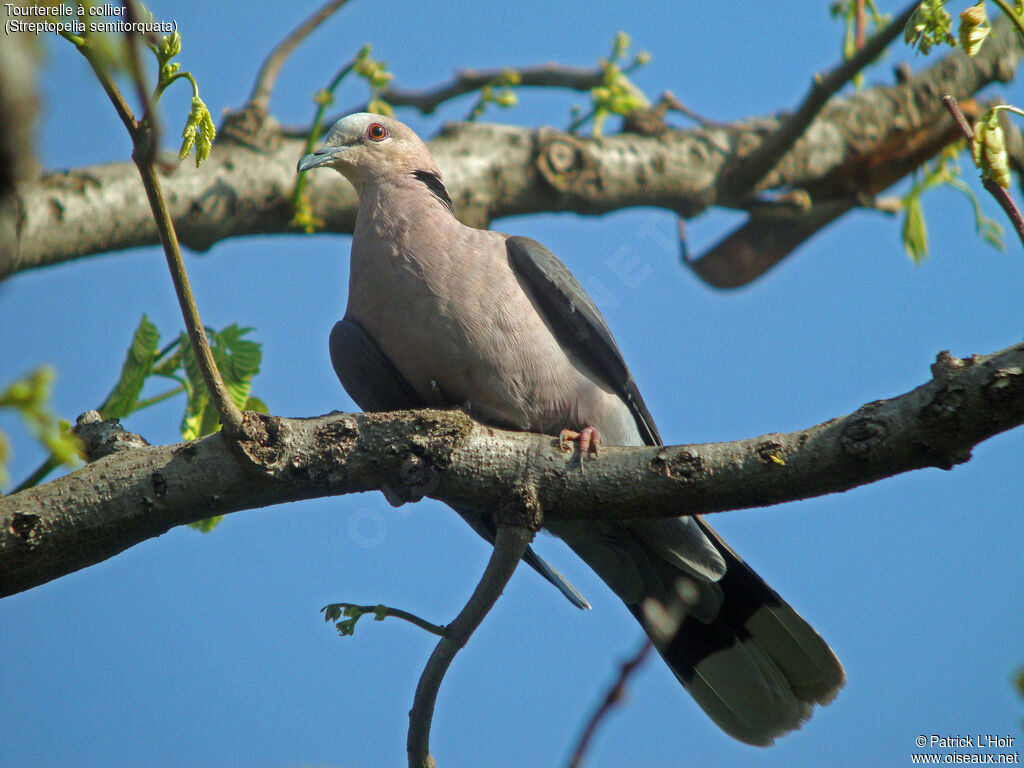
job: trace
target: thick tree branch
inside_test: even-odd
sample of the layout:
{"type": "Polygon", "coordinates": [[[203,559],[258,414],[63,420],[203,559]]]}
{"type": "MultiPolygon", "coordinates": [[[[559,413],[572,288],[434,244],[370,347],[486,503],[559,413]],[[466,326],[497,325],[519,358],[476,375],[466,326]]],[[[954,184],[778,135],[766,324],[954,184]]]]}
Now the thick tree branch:
{"type": "Polygon", "coordinates": [[[336,414],[308,419],[288,419],[246,413],[247,434],[258,436],[231,448],[220,434],[185,444],[136,447],[106,455],[67,477],[0,499],[0,596],[21,591],[98,562],[173,527],[217,515],[289,501],[387,488],[406,501],[428,496],[482,511],[506,509],[510,497],[535,496],[545,516],[556,519],[615,519],[699,514],[769,505],[841,491],[925,466],[947,469],[968,460],[974,444],[1024,423],[1024,343],[988,356],[957,359],[943,352],[932,366],[933,379],[900,397],[868,403],[852,414],[789,434],[774,434],[726,443],[672,447],[608,448],[581,473],[574,458],[559,450],[556,438],[487,428],[459,412],[430,410],[389,414],[336,414]]]}
{"type": "MultiPolygon", "coordinates": [[[[730,197],[719,189],[719,175],[733,158],[751,154],[785,121],[783,116],[683,131],[670,130],[656,137],[628,134],[591,139],[570,136],[551,130],[475,124],[452,127],[430,142],[462,219],[479,226],[494,218],[545,211],[597,214],[632,206],[659,206],[689,217],[711,205],[747,207],[750,199],[730,197]]],[[[917,148],[918,137],[948,118],[939,97],[946,92],[962,100],[990,83],[1011,78],[1024,50],[1024,45],[1008,24],[995,24],[995,32],[974,60],[955,52],[899,86],[873,88],[846,98],[832,99],[761,185],[768,188],[787,186],[807,189],[814,204],[854,198],[879,182],[879,169],[917,148]]],[[[14,199],[0,204],[0,276],[89,255],[157,243],[157,233],[137,179],[125,163],[73,170],[17,185],[14,199]]],[[[229,131],[222,134],[210,159],[198,170],[180,164],[161,178],[180,241],[200,252],[228,237],[286,232],[293,213],[288,199],[295,183],[294,167],[304,144],[278,135],[269,143],[246,142],[229,131]]],[[[356,207],[355,191],[340,177],[326,173],[308,180],[314,215],[325,221],[326,232],[352,232],[356,207]]]]}
{"type": "Polygon", "coordinates": [[[436,697],[448,667],[499,598],[533,537],[532,530],[499,523],[493,551],[480,581],[466,605],[456,618],[448,625],[446,634],[436,645],[419,680],[409,715],[410,719],[407,742],[409,768],[435,768],[436,763],[429,752],[429,737],[436,697]]]}

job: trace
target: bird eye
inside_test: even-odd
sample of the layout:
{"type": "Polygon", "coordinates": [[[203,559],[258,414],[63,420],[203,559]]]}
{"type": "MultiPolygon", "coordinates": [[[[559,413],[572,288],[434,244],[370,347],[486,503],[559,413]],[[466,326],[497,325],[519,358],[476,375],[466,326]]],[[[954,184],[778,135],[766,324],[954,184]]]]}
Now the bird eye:
{"type": "Polygon", "coordinates": [[[388,137],[388,130],[383,124],[376,122],[369,125],[366,132],[366,136],[370,139],[376,141],[381,141],[388,137]]]}

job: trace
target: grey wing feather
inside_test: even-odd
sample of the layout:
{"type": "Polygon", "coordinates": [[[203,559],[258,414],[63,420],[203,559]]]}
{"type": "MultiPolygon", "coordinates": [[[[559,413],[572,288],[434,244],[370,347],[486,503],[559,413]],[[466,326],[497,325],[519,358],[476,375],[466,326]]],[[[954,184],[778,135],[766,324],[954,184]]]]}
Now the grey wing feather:
{"type": "MultiPolygon", "coordinates": [[[[419,396],[364,329],[356,321],[346,318],[335,324],[330,335],[330,353],[333,367],[344,388],[360,408],[368,412],[398,410],[426,407],[427,403],[419,396]]],[[[581,609],[591,608],[589,604],[561,574],[528,548],[522,559],[561,591],[572,604],[581,609]]],[[[493,545],[496,533],[493,521],[471,510],[452,506],[472,528],[493,545]]]]}
{"type": "Polygon", "coordinates": [[[361,409],[367,412],[401,410],[426,407],[427,403],[423,400],[383,353],[375,342],[357,322],[346,318],[334,324],[330,336],[330,355],[334,369],[345,390],[361,409]]]}
{"type": "Polygon", "coordinates": [[[510,267],[529,289],[545,318],[551,326],[563,347],[570,350],[605,380],[628,405],[646,445],[661,445],[661,438],[620,351],[605,321],[593,301],[565,265],[544,246],[529,238],[513,236],[506,239],[510,267]]]}

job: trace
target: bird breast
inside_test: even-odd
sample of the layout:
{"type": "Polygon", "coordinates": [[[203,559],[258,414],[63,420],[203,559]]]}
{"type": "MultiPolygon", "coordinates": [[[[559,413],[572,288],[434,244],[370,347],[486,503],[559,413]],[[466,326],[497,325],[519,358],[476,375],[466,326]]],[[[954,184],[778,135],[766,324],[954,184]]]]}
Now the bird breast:
{"type": "Polygon", "coordinates": [[[452,231],[417,232],[415,237],[404,236],[401,226],[369,236],[358,227],[354,238],[348,316],[360,323],[423,399],[439,406],[458,405],[486,422],[508,427],[554,434],[562,428],[598,427],[610,442],[634,442],[635,425],[624,403],[564,350],[508,264],[503,235],[465,227],[452,219],[452,231]]]}

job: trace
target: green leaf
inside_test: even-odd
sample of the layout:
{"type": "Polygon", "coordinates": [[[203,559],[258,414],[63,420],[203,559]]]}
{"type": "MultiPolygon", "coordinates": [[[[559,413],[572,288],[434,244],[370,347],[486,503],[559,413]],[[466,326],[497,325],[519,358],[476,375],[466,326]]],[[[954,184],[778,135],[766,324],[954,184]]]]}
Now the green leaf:
{"type": "Polygon", "coordinates": [[[903,227],[903,241],[906,252],[912,261],[916,264],[921,264],[928,254],[928,242],[927,229],[920,201],[920,196],[915,194],[904,199],[904,207],[905,215],[903,227]]]}
{"type": "Polygon", "coordinates": [[[1005,189],[1010,188],[1011,176],[1005,135],[999,120],[998,110],[994,108],[987,111],[974,125],[975,136],[972,146],[972,156],[976,165],[981,168],[984,176],[1005,189]]]}
{"type": "Polygon", "coordinates": [[[261,344],[244,338],[253,328],[241,328],[236,324],[231,324],[217,334],[211,340],[214,345],[214,356],[230,395],[238,408],[244,409],[250,396],[252,378],[259,371],[262,355],[261,344]]]}
{"type": "MultiPolygon", "coordinates": [[[[253,329],[232,324],[218,332],[206,331],[210,342],[212,354],[231,398],[239,409],[246,409],[251,397],[251,380],[259,370],[262,355],[261,344],[245,338],[253,329]]],[[[189,341],[183,335],[181,346],[182,363],[186,376],[186,386],[188,398],[181,428],[183,438],[190,441],[219,429],[219,420],[210,398],[189,341]]],[[[257,400],[258,404],[265,410],[265,404],[257,400]]]]}
{"type": "Polygon", "coordinates": [[[6,486],[10,479],[6,466],[12,454],[9,441],[4,432],[0,429],[0,487],[6,486]]]}
{"type": "Polygon", "coordinates": [[[98,409],[103,419],[122,418],[133,412],[146,379],[151,374],[156,357],[160,336],[159,332],[144,313],[137,327],[123,363],[120,378],[98,409]]]}
{"type": "Polygon", "coordinates": [[[269,410],[266,404],[259,398],[254,396],[250,396],[242,409],[245,411],[252,411],[264,414],[269,414],[269,410]]]}
{"type": "Polygon", "coordinates": [[[947,182],[950,186],[964,194],[972,205],[977,235],[1000,251],[1005,251],[1005,245],[1002,238],[1003,228],[999,223],[984,215],[981,205],[971,189],[962,179],[956,178],[947,182]]]}
{"type": "Polygon", "coordinates": [[[204,418],[209,402],[209,395],[190,342],[186,335],[183,331],[180,336],[179,346],[181,351],[182,367],[186,377],[185,382],[187,397],[185,411],[180,427],[181,433],[184,440],[193,440],[216,429],[216,425],[211,429],[204,429],[204,418]]]}
{"type": "Polygon", "coordinates": [[[984,0],[979,0],[979,2],[960,13],[959,41],[962,48],[968,56],[973,57],[979,52],[983,43],[991,32],[991,27],[988,21],[984,0]]]}
{"type": "MultiPolygon", "coordinates": [[[[51,409],[50,402],[52,386],[57,372],[50,366],[43,364],[21,378],[16,380],[0,393],[0,408],[10,408],[19,413],[25,425],[51,453],[53,461],[74,467],[82,452],[81,441],[71,432],[68,422],[59,420],[51,409]]],[[[7,478],[2,465],[9,452],[6,441],[0,434],[0,478],[7,478]]]]}
{"type": "Polygon", "coordinates": [[[325,622],[336,621],[341,618],[341,606],[338,604],[330,604],[321,609],[321,611],[324,615],[325,622]]]}
{"type": "Polygon", "coordinates": [[[998,223],[985,216],[975,195],[963,180],[958,156],[964,145],[959,141],[946,146],[931,163],[926,163],[915,173],[911,189],[902,199],[905,216],[903,227],[903,242],[908,255],[915,263],[921,263],[928,255],[928,235],[921,201],[924,194],[929,190],[943,186],[951,187],[966,196],[973,209],[977,234],[984,240],[1000,250],[1004,249],[1002,241],[1002,229],[998,223]]]}
{"type": "Polygon", "coordinates": [[[216,135],[216,129],[208,109],[199,96],[193,83],[194,93],[192,100],[190,113],[182,133],[183,140],[179,153],[179,158],[184,161],[195,147],[195,160],[197,168],[207,159],[211,151],[216,135]]]}
{"type": "Polygon", "coordinates": [[[218,525],[222,522],[224,516],[215,516],[193,523],[189,524],[189,527],[202,533],[209,533],[218,525]]]}
{"type": "Polygon", "coordinates": [[[952,18],[944,7],[944,0],[923,0],[908,21],[904,31],[904,39],[907,44],[918,49],[921,53],[927,55],[933,46],[941,44],[956,45],[956,40],[951,33],[952,25],[952,18]]]}

